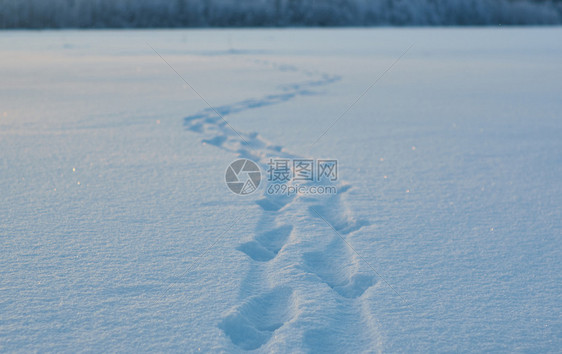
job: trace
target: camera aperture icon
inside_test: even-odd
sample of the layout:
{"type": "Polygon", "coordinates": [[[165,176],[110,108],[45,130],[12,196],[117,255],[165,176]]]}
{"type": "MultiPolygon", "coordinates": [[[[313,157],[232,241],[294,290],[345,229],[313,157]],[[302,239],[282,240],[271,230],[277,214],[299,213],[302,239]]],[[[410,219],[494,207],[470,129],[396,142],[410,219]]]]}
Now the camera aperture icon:
{"type": "Polygon", "coordinates": [[[259,187],[261,180],[261,171],[256,163],[247,159],[240,159],[231,163],[226,170],[225,175],[225,180],[228,187],[233,193],[240,195],[247,195],[253,193],[259,187]]]}

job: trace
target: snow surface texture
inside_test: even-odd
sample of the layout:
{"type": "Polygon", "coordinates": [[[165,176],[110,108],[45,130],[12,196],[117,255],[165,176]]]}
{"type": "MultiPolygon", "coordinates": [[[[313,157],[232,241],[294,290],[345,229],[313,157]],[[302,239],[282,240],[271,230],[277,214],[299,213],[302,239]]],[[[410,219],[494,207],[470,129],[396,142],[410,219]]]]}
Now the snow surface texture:
{"type": "Polygon", "coordinates": [[[562,345],[561,299],[562,180],[561,63],[560,29],[455,29],[110,31],[10,32],[1,37],[0,153],[0,350],[43,351],[332,352],[557,351],[562,345]],[[270,157],[336,158],[339,162],[338,194],[330,197],[290,196],[273,198],[261,190],[245,198],[232,194],[223,182],[227,164],[240,157],[250,158],[264,167],[270,157]],[[415,46],[316,143],[317,138],[414,42],[415,46]],[[147,42],[236,129],[235,133],[147,46],[147,42]]]}
{"type": "Polygon", "coordinates": [[[562,2],[555,0],[310,0],[303,1],[277,0],[244,1],[234,0],[96,0],[0,0],[0,25],[4,28],[15,28],[146,27],[263,26],[287,26],[291,25],[334,26],[395,25],[481,25],[562,24],[562,2]]]}

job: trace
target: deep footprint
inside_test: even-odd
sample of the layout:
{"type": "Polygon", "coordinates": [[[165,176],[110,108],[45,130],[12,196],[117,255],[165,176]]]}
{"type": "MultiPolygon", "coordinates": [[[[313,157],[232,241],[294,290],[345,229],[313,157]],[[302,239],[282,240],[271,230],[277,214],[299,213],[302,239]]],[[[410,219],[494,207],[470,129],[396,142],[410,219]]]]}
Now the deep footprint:
{"type": "Polygon", "coordinates": [[[265,294],[248,299],[244,304],[230,311],[219,324],[219,328],[228,336],[235,345],[244,350],[253,350],[259,348],[266,343],[272,337],[273,333],[287,322],[291,316],[291,298],[293,290],[287,287],[277,287],[265,294]]]}
{"type": "Polygon", "coordinates": [[[285,225],[264,233],[257,236],[255,240],[240,245],[237,249],[245,253],[255,261],[268,261],[274,258],[282,248],[286,242],[293,228],[291,225],[285,225]]]}
{"type": "Polygon", "coordinates": [[[325,198],[321,198],[312,196],[306,196],[300,199],[308,203],[315,203],[309,207],[309,212],[313,217],[320,218],[327,222],[340,234],[348,234],[358,230],[370,224],[364,220],[357,220],[350,216],[348,211],[342,208],[343,202],[342,204],[341,196],[351,188],[351,185],[341,185],[337,186],[333,185],[337,188],[337,194],[325,198]]]}
{"type": "Polygon", "coordinates": [[[293,198],[288,196],[274,195],[269,195],[264,198],[257,201],[256,202],[263,210],[268,211],[278,211],[284,207],[291,202],[293,198]]]}
{"type": "Polygon", "coordinates": [[[332,203],[327,203],[320,205],[316,205],[309,207],[310,214],[315,217],[320,217],[327,222],[340,234],[349,234],[362,228],[370,224],[364,220],[356,220],[348,215],[348,214],[337,207],[341,202],[337,201],[332,203]]]}
{"type": "Polygon", "coordinates": [[[345,265],[342,265],[338,260],[328,256],[323,252],[310,252],[304,254],[304,261],[308,271],[316,275],[325,283],[340,295],[346,298],[356,298],[361,296],[367,289],[375,284],[374,276],[370,274],[357,274],[349,275],[345,265]]]}

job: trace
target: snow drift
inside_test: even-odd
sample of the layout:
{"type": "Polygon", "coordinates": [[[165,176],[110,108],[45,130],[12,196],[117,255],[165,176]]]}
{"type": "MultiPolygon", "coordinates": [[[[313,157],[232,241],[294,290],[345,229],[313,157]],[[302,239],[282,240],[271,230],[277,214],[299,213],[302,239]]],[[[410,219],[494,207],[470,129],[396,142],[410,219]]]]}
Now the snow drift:
{"type": "Polygon", "coordinates": [[[308,0],[304,1],[282,0],[119,0],[0,0],[0,28],[92,28],[155,27],[260,26],[359,26],[382,25],[489,25],[562,24],[562,3],[558,0],[308,0]]]}

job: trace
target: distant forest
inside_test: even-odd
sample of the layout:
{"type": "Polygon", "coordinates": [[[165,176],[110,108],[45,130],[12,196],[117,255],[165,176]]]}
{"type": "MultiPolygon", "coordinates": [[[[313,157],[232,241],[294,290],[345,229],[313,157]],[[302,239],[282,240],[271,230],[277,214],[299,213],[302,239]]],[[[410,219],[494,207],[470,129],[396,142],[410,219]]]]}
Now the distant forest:
{"type": "Polygon", "coordinates": [[[143,28],[206,27],[274,27],[297,26],[455,26],[478,25],[539,25],[562,24],[562,1],[558,0],[0,0],[0,28],[143,28]]]}

